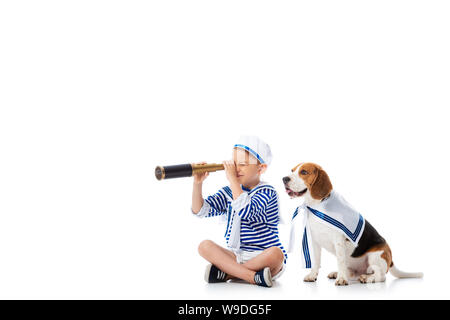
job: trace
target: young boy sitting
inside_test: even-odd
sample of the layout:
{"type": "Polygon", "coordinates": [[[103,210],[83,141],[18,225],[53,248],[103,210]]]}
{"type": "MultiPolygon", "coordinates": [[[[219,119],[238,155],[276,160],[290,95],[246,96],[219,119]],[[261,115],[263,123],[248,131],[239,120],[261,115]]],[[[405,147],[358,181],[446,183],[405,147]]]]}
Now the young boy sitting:
{"type": "Polygon", "coordinates": [[[206,269],[205,280],[210,283],[223,282],[237,277],[250,283],[266,287],[272,287],[272,280],[279,276],[284,269],[287,256],[278,236],[279,208],[277,193],[273,187],[261,181],[260,177],[266,170],[272,156],[269,146],[258,138],[250,136],[243,136],[233,148],[233,161],[223,161],[225,172],[230,185],[223,188],[213,195],[203,199],[202,194],[202,185],[209,173],[195,174],[194,179],[192,199],[192,212],[199,217],[209,217],[221,215],[226,215],[227,225],[225,235],[228,250],[209,240],[205,240],[201,242],[198,249],[201,256],[211,263],[206,269]]]}

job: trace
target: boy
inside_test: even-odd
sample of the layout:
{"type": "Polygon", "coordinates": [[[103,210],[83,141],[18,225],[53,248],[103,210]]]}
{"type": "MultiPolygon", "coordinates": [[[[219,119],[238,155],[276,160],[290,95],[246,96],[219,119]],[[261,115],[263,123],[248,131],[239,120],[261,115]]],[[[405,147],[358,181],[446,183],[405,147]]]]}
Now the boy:
{"type": "Polygon", "coordinates": [[[278,237],[279,208],[278,201],[278,196],[274,188],[260,180],[260,175],[265,172],[272,156],[269,146],[258,138],[251,136],[242,136],[233,149],[233,161],[223,161],[225,172],[230,185],[221,189],[215,194],[203,199],[202,194],[202,184],[208,175],[208,173],[194,175],[194,179],[192,199],[192,212],[200,217],[209,217],[221,215],[226,215],[227,225],[225,236],[228,248],[226,249],[209,240],[202,241],[199,246],[199,254],[212,264],[206,267],[205,280],[210,283],[223,282],[235,278],[241,279],[253,284],[266,287],[272,287],[272,276],[279,276],[284,269],[286,253],[278,237]]]}

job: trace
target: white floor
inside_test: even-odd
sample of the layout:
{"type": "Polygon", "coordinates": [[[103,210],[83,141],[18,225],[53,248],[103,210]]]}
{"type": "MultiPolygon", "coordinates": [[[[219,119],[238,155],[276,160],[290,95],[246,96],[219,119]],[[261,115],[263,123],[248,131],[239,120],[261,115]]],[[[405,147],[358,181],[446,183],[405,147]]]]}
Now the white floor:
{"type": "Polygon", "coordinates": [[[426,284],[424,280],[398,279],[389,278],[385,283],[369,284],[351,283],[349,286],[341,287],[334,286],[334,282],[323,276],[315,283],[305,283],[300,280],[292,277],[281,279],[270,289],[266,289],[239,283],[230,283],[214,285],[205,285],[203,290],[199,296],[205,299],[301,299],[415,299],[417,298],[424,299],[431,298],[423,294],[424,285],[426,284]]]}
{"type": "Polygon", "coordinates": [[[447,287],[443,282],[426,273],[424,279],[397,279],[388,274],[385,283],[367,284],[362,284],[358,282],[352,282],[347,286],[339,287],[335,285],[333,280],[327,279],[327,274],[333,270],[332,256],[324,258],[328,264],[324,267],[315,283],[309,283],[303,282],[303,276],[307,274],[305,270],[294,268],[298,264],[294,256],[290,258],[290,264],[295,266],[287,268],[285,273],[275,282],[273,288],[264,288],[242,282],[233,281],[219,284],[207,284],[203,279],[203,269],[195,271],[193,267],[186,267],[192,272],[191,277],[180,283],[175,280],[172,284],[170,280],[166,282],[166,288],[155,297],[167,299],[437,299],[450,297],[444,288],[447,287]]]}

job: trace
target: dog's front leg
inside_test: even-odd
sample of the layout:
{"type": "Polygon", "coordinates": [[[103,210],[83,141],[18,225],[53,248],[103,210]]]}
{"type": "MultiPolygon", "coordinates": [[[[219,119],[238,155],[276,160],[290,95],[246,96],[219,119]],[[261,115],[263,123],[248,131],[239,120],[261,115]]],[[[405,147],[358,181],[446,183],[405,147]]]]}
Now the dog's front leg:
{"type": "Polygon", "coordinates": [[[337,278],[335,284],[340,286],[343,285],[348,285],[347,270],[346,258],[345,237],[341,235],[337,236],[336,236],[334,245],[335,249],[338,267],[337,278]]]}
{"type": "Polygon", "coordinates": [[[312,243],[314,252],[314,262],[313,267],[310,272],[304,279],[305,282],[316,282],[319,271],[321,260],[321,248],[317,243],[313,241],[312,243]]]}

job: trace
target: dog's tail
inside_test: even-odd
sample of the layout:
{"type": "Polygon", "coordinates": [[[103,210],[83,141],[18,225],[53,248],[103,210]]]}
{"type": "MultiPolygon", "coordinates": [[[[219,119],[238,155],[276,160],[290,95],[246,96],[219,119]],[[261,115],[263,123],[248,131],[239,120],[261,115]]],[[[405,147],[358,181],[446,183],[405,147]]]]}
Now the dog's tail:
{"type": "Polygon", "coordinates": [[[392,262],[389,270],[392,275],[398,278],[421,278],[423,277],[423,273],[421,272],[413,272],[415,273],[410,272],[406,272],[402,271],[395,267],[393,262],[392,262]]]}

